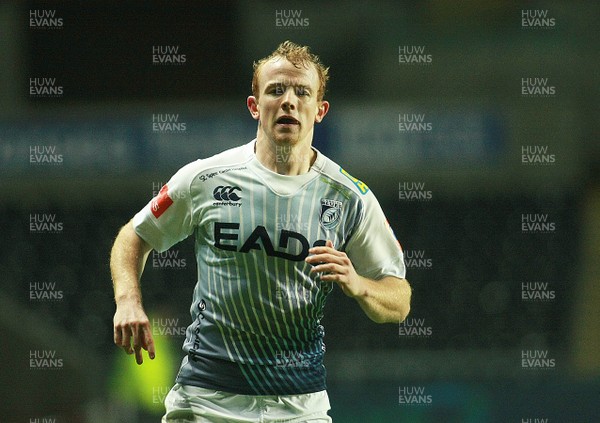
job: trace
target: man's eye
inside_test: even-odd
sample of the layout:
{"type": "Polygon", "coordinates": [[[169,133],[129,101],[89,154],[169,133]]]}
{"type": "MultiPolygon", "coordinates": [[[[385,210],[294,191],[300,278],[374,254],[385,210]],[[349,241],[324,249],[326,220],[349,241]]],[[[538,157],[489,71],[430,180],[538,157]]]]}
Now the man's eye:
{"type": "Polygon", "coordinates": [[[305,96],[309,95],[309,94],[308,90],[302,87],[297,87],[296,90],[296,95],[301,96],[305,96]]]}
{"type": "Polygon", "coordinates": [[[273,89],[274,94],[279,95],[283,95],[284,93],[284,88],[281,86],[277,86],[279,87],[275,87],[274,91],[273,89]]]}

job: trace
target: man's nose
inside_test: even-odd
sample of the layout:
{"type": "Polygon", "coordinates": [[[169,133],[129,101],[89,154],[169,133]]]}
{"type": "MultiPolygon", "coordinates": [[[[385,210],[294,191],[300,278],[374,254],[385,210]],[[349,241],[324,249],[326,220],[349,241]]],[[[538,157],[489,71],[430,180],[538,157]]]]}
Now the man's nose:
{"type": "Polygon", "coordinates": [[[281,105],[282,109],[287,110],[294,110],[296,107],[297,98],[294,87],[288,87],[284,93],[282,97],[282,103],[281,105]]]}

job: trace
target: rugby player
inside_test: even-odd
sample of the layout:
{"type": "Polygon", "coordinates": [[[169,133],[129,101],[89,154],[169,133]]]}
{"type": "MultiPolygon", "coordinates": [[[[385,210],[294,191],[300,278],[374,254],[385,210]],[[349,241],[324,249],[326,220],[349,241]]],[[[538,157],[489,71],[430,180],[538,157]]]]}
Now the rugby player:
{"type": "Polygon", "coordinates": [[[111,252],[111,271],[115,295],[114,342],[142,364],[144,349],[152,360],[156,355],[149,320],[144,310],[139,282],[148,254],[153,249],[161,253],[194,233],[198,276],[191,307],[192,322],[187,329],[182,363],[174,385],[165,400],[166,412],[162,422],[184,421],[219,422],[330,422],[324,364],[324,329],[321,324],[326,298],[336,285],[357,302],[368,317],[378,323],[403,321],[409,312],[411,289],[405,278],[404,254],[371,190],[312,146],[314,125],[323,121],[331,105],[323,99],[329,71],[307,47],[286,41],[268,56],[255,63],[251,95],[247,99],[248,110],[257,123],[257,137],[246,144],[184,166],[163,187],[159,194],[120,230],[111,252]]]}

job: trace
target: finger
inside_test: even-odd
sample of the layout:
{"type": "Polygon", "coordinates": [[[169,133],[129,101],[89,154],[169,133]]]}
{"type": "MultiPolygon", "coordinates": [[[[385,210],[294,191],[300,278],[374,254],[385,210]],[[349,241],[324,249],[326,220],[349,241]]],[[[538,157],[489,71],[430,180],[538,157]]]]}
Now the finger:
{"type": "Polygon", "coordinates": [[[318,254],[329,253],[335,251],[335,250],[330,247],[323,246],[319,246],[317,247],[313,247],[308,250],[309,254],[316,255],[314,254],[318,254]]]}
{"type": "Polygon", "coordinates": [[[131,345],[131,334],[129,326],[122,326],[121,328],[122,338],[120,346],[124,349],[127,354],[132,354],[133,352],[131,345]]]}
{"type": "Polygon", "coordinates": [[[326,247],[333,248],[334,248],[333,242],[331,240],[327,240],[326,243],[326,247]]]}
{"type": "Polygon", "coordinates": [[[317,254],[313,256],[307,257],[306,262],[311,263],[316,263],[319,265],[323,263],[332,263],[343,264],[343,256],[336,255],[327,253],[323,253],[321,254],[317,254]]]}
{"type": "Polygon", "coordinates": [[[150,359],[154,359],[155,357],[155,347],[150,327],[144,326],[143,330],[144,332],[144,346],[148,353],[150,359]]]}
{"type": "Polygon", "coordinates": [[[135,356],[136,362],[140,366],[143,362],[142,350],[141,347],[136,347],[134,348],[135,352],[135,356]]]}
{"type": "Polygon", "coordinates": [[[312,273],[342,273],[343,271],[342,267],[335,263],[324,263],[315,266],[309,271],[312,273]]]}
{"type": "Polygon", "coordinates": [[[139,326],[133,326],[132,325],[131,330],[133,337],[133,350],[135,353],[135,361],[137,364],[141,364],[144,362],[144,358],[142,355],[142,346],[140,338],[139,330],[139,326]]]}
{"type": "Polygon", "coordinates": [[[142,346],[142,340],[139,333],[141,328],[140,327],[136,325],[137,326],[132,326],[131,329],[133,337],[133,346],[135,350],[140,349],[142,346]]]}
{"type": "Polygon", "coordinates": [[[114,335],[114,344],[118,346],[121,346],[122,342],[122,335],[121,328],[115,325],[113,329],[114,335]]]}
{"type": "Polygon", "coordinates": [[[319,275],[319,280],[320,278],[321,283],[335,283],[339,284],[343,282],[341,276],[338,274],[321,274],[323,275],[319,275]]]}
{"type": "Polygon", "coordinates": [[[315,255],[318,254],[323,254],[325,253],[337,255],[344,255],[345,253],[328,246],[320,246],[316,247],[313,247],[309,249],[309,254],[315,255]]]}
{"type": "Polygon", "coordinates": [[[320,253],[309,256],[308,255],[305,259],[306,262],[311,263],[317,263],[322,262],[323,257],[327,254],[326,252],[322,252],[320,253]]]}

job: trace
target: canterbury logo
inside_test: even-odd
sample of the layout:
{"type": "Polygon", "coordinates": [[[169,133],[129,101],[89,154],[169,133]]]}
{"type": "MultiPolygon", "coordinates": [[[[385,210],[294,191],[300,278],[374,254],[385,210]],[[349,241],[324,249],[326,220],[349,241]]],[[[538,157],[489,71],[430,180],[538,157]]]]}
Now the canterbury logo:
{"type": "Polygon", "coordinates": [[[234,191],[241,191],[241,188],[234,186],[217,186],[213,192],[213,196],[216,200],[223,201],[238,201],[242,198],[234,191]]]}

